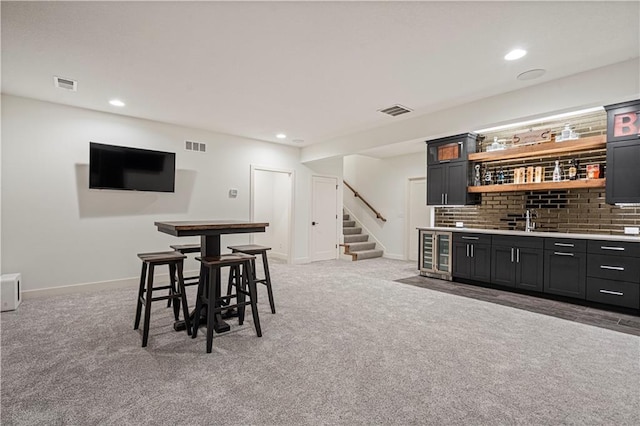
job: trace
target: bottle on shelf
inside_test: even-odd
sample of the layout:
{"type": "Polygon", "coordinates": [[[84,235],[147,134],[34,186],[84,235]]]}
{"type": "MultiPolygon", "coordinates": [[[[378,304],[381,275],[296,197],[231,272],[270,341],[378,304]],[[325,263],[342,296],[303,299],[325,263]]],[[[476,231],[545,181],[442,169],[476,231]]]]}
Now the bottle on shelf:
{"type": "Polygon", "coordinates": [[[562,179],[562,173],[560,167],[559,160],[555,160],[555,165],[552,176],[552,181],[557,182],[561,181],[562,179]]]}
{"type": "Polygon", "coordinates": [[[501,185],[504,184],[505,178],[504,171],[502,166],[500,166],[500,168],[497,174],[497,184],[501,185]]]}
{"type": "Polygon", "coordinates": [[[480,164],[476,164],[474,167],[475,171],[474,178],[474,186],[480,186],[482,185],[482,181],[480,172],[481,166],[480,164]]]}
{"type": "Polygon", "coordinates": [[[492,174],[489,168],[487,167],[486,167],[484,175],[484,184],[487,185],[491,185],[492,183],[492,174]]]}
{"type": "Polygon", "coordinates": [[[578,160],[570,159],[568,162],[568,179],[571,180],[576,180],[577,178],[577,170],[576,161],[578,160]]]}

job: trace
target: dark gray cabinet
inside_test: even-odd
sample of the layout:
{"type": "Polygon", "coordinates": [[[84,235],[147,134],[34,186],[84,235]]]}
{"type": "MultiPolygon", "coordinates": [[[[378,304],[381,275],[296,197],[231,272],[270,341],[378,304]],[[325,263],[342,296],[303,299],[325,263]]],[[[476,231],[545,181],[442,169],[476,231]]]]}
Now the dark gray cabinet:
{"type": "Polygon", "coordinates": [[[606,190],[606,203],[611,204],[640,203],[640,100],[606,106],[607,114],[607,157],[606,190]]]}
{"type": "Polygon", "coordinates": [[[479,199],[479,194],[471,194],[467,192],[470,176],[468,160],[468,153],[476,152],[476,134],[470,133],[435,140],[427,141],[427,205],[457,205],[476,204],[479,199]]]}
{"type": "Polygon", "coordinates": [[[587,260],[586,251],[586,240],[545,238],[544,263],[544,292],[547,293],[581,299],[585,299],[586,283],[586,264],[587,260]]]}
{"type": "Polygon", "coordinates": [[[453,260],[452,275],[457,278],[488,282],[490,278],[491,266],[491,236],[486,234],[455,233],[453,237],[453,260]]]}
{"type": "Polygon", "coordinates": [[[535,291],[543,291],[543,242],[540,238],[530,237],[494,236],[491,251],[491,283],[511,287],[535,291]]]}

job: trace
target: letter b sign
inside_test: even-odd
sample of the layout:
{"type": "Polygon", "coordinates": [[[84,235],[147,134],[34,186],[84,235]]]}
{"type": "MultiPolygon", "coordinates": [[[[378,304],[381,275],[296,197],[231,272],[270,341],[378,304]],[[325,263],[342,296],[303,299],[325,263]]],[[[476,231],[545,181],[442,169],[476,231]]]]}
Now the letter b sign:
{"type": "Polygon", "coordinates": [[[633,136],[640,133],[640,111],[636,112],[632,112],[620,114],[615,115],[614,120],[614,137],[633,136]]]}

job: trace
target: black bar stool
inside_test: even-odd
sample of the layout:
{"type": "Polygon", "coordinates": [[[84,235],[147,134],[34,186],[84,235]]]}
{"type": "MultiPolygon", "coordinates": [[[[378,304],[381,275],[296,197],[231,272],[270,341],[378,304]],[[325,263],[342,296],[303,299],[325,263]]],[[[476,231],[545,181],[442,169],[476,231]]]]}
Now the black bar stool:
{"type": "MultiPolygon", "coordinates": [[[[262,283],[267,287],[269,302],[272,314],[275,314],[276,312],[271,282],[267,257],[267,251],[272,248],[263,246],[252,244],[250,245],[228,246],[227,248],[232,250],[233,253],[241,253],[251,255],[261,255],[265,277],[260,279],[257,278],[255,260],[252,260],[251,264],[253,277],[256,283],[262,283]]],[[[230,274],[227,292],[230,294],[232,283],[232,278],[230,274]]]]}
{"type": "MultiPolygon", "coordinates": [[[[180,253],[184,255],[195,253],[200,253],[200,244],[198,243],[196,244],[178,244],[170,245],[171,248],[180,253]]],[[[184,277],[184,283],[185,287],[197,285],[199,281],[199,274],[194,276],[184,277]]],[[[173,299],[168,299],[167,303],[167,307],[170,307],[173,299]]],[[[169,290],[169,294],[177,290],[174,288],[169,290]]]]}
{"type": "Polygon", "coordinates": [[[196,338],[199,325],[201,308],[207,304],[207,344],[206,349],[207,353],[211,353],[214,327],[214,316],[218,313],[234,308],[238,309],[239,326],[243,324],[246,305],[251,305],[252,314],[255,328],[258,337],[262,336],[256,301],[256,285],[251,273],[251,262],[256,257],[238,253],[218,256],[204,257],[197,257],[201,264],[203,279],[199,282],[192,337],[196,338]],[[231,267],[230,274],[240,278],[235,280],[236,294],[232,295],[221,296],[221,291],[219,279],[219,270],[224,267],[231,267]],[[229,303],[232,298],[237,299],[235,304],[229,303]],[[250,301],[245,301],[247,296],[250,301]]]}
{"type": "Polygon", "coordinates": [[[149,326],[151,307],[151,302],[168,299],[174,301],[174,315],[176,320],[178,320],[180,307],[177,301],[181,299],[183,312],[187,326],[187,333],[190,334],[189,319],[189,315],[184,283],[183,272],[183,262],[186,256],[177,252],[173,251],[171,252],[142,253],[137,255],[143,261],[138,296],[134,330],[138,330],[140,321],[142,308],[144,304],[145,314],[143,328],[142,347],[146,347],[148,340],[149,326]],[[170,285],[157,287],[153,288],[154,272],[155,266],[159,265],[169,265],[169,271],[170,285]],[[170,289],[170,294],[166,296],[152,297],[153,291],[161,290],[170,289]],[[177,278],[177,290],[176,287],[176,276],[177,278]]]}

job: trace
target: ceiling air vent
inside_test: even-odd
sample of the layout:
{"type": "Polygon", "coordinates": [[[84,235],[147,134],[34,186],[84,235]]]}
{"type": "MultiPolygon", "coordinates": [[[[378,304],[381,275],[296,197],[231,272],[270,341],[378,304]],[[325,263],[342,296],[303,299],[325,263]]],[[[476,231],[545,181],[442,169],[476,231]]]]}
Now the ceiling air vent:
{"type": "Polygon", "coordinates": [[[397,104],[390,107],[383,109],[378,110],[378,111],[395,117],[396,116],[411,112],[412,110],[408,108],[398,104],[397,104]]]}
{"type": "Polygon", "coordinates": [[[54,86],[63,89],[71,91],[77,91],[77,81],[60,77],[56,76],[54,76],[54,86]]]}

